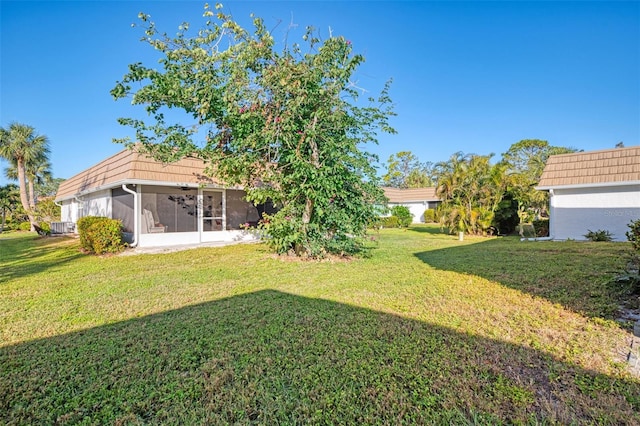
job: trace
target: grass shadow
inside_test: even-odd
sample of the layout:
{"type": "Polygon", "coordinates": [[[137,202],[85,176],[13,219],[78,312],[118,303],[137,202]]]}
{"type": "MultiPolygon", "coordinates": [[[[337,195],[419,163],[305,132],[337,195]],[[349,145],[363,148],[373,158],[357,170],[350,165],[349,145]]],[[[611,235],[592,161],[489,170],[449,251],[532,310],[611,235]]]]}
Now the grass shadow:
{"type": "Polygon", "coordinates": [[[523,242],[514,237],[489,239],[416,253],[414,255],[423,262],[437,269],[479,276],[517,290],[541,297],[589,317],[598,317],[613,319],[617,311],[622,294],[610,285],[611,280],[616,273],[627,247],[619,243],[558,242],[523,242]],[[598,244],[598,256],[593,255],[593,244],[598,244]]]}
{"type": "Polygon", "coordinates": [[[0,283],[15,279],[45,272],[49,269],[71,261],[83,256],[69,237],[41,237],[30,233],[16,237],[8,238],[0,238],[0,283]],[[69,244],[61,245],[63,239],[67,240],[69,244]]]}
{"type": "Polygon", "coordinates": [[[323,300],[307,298],[271,290],[265,290],[58,336],[0,348],[0,422],[7,424],[101,423],[118,424],[227,424],[231,423],[290,424],[387,424],[534,423],[539,422],[621,424],[640,424],[640,383],[591,372],[553,358],[547,354],[521,346],[457,332],[450,329],[379,312],[323,300]]]}
{"type": "Polygon", "coordinates": [[[441,229],[440,225],[434,223],[432,224],[410,225],[407,229],[408,231],[418,233],[444,236],[449,235],[445,230],[441,229]]]}

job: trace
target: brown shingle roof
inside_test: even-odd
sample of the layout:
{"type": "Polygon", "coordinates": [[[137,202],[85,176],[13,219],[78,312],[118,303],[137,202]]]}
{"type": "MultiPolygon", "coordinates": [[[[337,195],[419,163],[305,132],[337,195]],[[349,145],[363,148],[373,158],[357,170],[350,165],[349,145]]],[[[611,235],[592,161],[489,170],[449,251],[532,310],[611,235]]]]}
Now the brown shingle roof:
{"type": "Polygon", "coordinates": [[[165,164],[132,150],[126,149],[114,155],[61,183],[56,196],[56,201],[72,198],[76,195],[101,189],[111,188],[123,183],[147,181],[151,182],[179,184],[220,184],[214,180],[202,175],[205,166],[203,161],[196,159],[186,158],[174,163],[165,164]]]}
{"type": "Polygon", "coordinates": [[[550,156],[537,187],[539,189],[549,189],[554,187],[608,184],[619,182],[632,182],[636,184],[640,182],[640,146],[624,148],[617,148],[605,150],[555,155],[550,156]]]}
{"type": "Polygon", "coordinates": [[[436,195],[436,188],[434,187],[403,189],[388,187],[383,187],[384,193],[389,200],[389,202],[396,203],[422,201],[438,201],[439,199],[436,195]]]}

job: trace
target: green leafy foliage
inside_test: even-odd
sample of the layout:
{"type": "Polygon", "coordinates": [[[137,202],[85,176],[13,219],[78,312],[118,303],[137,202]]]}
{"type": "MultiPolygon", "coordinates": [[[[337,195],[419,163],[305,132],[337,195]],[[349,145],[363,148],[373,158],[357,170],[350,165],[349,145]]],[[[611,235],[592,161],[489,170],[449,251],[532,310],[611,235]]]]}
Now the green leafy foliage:
{"type": "Polygon", "coordinates": [[[640,219],[631,222],[627,226],[631,229],[625,233],[628,241],[632,243],[633,250],[637,251],[640,255],[640,219]]]}
{"type": "Polygon", "coordinates": [[[628,289],[629,293],[634,294],[640,294],[640,219],[629,222],[628,227],[631,229],[625,233],[628,241],[631,242],[632,247],[627,256],[627,264],[624,272],[616,277],[616,283],[625,285],[628,289]]]}
{"type": "Polygon", "coordinates": [[[438,209],[438,215],[441,226],[448,229],[450,233],[465,232],[473,234],[483,234],[492,233],[495,212],[504,194],[505,188],[504,169],[503,165],[492,165],[490,161],[493,155],[483,156],[458,152],[451,156],[450,160],[436,164],[438,171],[437,195],[443,200],[438,209]]]}
{"type": "Polygon", "coordinates": [[[80,238],[80,244],[82,248],[88,252],[96,254],[115,253],[122,251],[125,246],[122,234],[122,223],[118,220],[103,217],[87,216],[78,220],[77,225],[80,238]]]}
{"type": "Polygon", "coordinates": [[[31,229],[31,223],[29,222],[20,222],[18,225],[18,230],[23,231],[30,231],[31,229]]]}
{"type": "Polygon", "coordinates": [[[426,209],[423,214],[425,224],[426,223],[432,223],[436,222],[435,215],[435,209],[426,209]]]}
{"type": "Polygon", "coordinates": [[[502,156],[501,164],[506,168],[506,191],[517,203],[517,212],[520,218],[520,222],[530,222],[548,213],[548,192],[535,189],[539,181],[549,156],[574,152],[578,150],[573,148],[552,146],[546,140],[532,139],[525,139],[513,144],[502,156]]]}
{"type": "Polygon", "coordinates": [[[402,151],[395,154],[391,155],[387,161],[387,172],[383,177],[383,181],[386,186],[401,188],[420,188],[434,186],[433,171],[433,164],[429,162],[425,163],[421,163],[415,155],[410,151],[402,151]]]}
{"type": "Polygon", "coordinates": [[[205,7],[205,24],[195,35],[188,35],[189,24],[183,24],[174,39],[159,33],[147,15],[140,15],[145,31],[144,41],[161,54],[160,69],[146,67],[139,63],[130,65],[129,71],[110,93],[117,99],[132,95],[133,104],[145,106],[154,123],[133,119],[119,119],[120,123],[136,129],[137,148],[163,161],[172,161],[188,156],[200,157],[210,165],[208,172],[230,185],[240,185],[246,190],[248,202],[261,203],[270,200],[281,209],[260,226],[271,238],[268,243],[277,253],[294,253],[300,256],[321,257],[327,253],[358,252],[367,226],[377,216],[374,204],[384,201],[373,164],[377,158],[361,149],[365,143],[376,143],[379,131],[395,133],[387,122],[392,115],[388,83],[378,97],[362,102],[351,78],[365,58],[352,52],[351,42],[342,37],[333,36],[323,40],[310,28],[303,37],[303,46],[293,43],[277,53],[273,37],[259,18],[255,18],[253,32],[243,29],[217,6],[217,14],[205,7]],[[193,121],[192,125],[166,123],[164,113],[167,108],[180,109],[193,121]],[[141,88],[132,92],[133,84],[141,88]]]}
{"type": "Polygon", "coordinates": [[[605,230],[600,230],[594,231],[588,230],[588,232],[583,236],[586,238],[591,241],[598,242],[608,242],[612,241],[612,236],[613,236],[609,231],[605,230]]]}
{"type": "Polygon", "coordinates": [[[532,221],[532,224],[534,228],[537,237],[545,237],[549,236],[549,220],[547,219],[539,219],[541,220],[536,220],[532,221]]]}
{"type": "Polygon", "coordinates": [[[413,215],[410,211],[406,206],[396,205],[391,208],[391,212],[392,216],[398,217],[398,222],[400,227],[407,227],[411,224],[413,219],[413,215]]]}
{"type": "Polygon", "coordinates": [[[398,217],[391,215],[393,216],[380,217],[378,220],[381,227],[386,228],[399,228],[400,226],[400,222],[398,217]]]}

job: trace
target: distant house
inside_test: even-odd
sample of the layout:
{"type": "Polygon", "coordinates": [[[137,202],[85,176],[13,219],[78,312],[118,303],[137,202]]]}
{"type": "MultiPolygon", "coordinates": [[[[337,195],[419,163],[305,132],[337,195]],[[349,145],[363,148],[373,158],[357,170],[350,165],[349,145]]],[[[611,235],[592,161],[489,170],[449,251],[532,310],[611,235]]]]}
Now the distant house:
{"type": "Polygon", "coordinates": [[[615,241],[625,241],[630,221],[640,219],[640,146],[550,156],[536,189],[550,191],[550,237],[560,240],[568,239],[585,240],[584,235],[589,231],[606,230],[613,234],[615,241]]]}
{"type": "MultiPolygon", "coordinates": [[[[73,227],[79,218],[86,216],[103,216],[121,220],[128,240],[142,247],[147,247],[219,241],[228,241],[252,238],[252,234],[245,232],[241,225],[248,223],[253,225],[260,219],[257,207],[244,200],[245,193],[242,188],[230,187],[202,174],[206,165],[199,159],[183,159],[175,163],[165,164],[132,150],[124,150],[112,156],[63,182],[60,186],[55,200],[61,207],[62,220],[73,227]]],[[[266,206],[258,206],[263,210],[266,206]]]]}
{"type": "Polygon", "coordinates": [[[388,187],[383,187],[385,196],[389,199],[388,206],[390,208],[396,205],[401,205],[407,207],[413,215],[413,223],[424,223],[424,212],[428,209],[434,209],[439,205],[441,201],[436,195],[436,187],[403,189],[388,187]]]}

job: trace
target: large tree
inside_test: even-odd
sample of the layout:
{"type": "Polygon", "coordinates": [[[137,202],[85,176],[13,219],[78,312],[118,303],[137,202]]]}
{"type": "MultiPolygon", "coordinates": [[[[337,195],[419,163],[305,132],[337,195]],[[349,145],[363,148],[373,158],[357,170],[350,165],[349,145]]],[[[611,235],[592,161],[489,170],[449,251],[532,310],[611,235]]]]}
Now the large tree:
{"type": "Polygon", "coordinates": [[[525,139],[513,144],[502,156],[502,163],[506,168],[508,193],[518,204],[518,215],[521,221],[526,221],[546,213],[548,204],[548,193],[544,191],[539,191],[534,188],[539,181],[549,156],[559,154],[575,152],[577,149],[550,145],[547,140],[531,139],[525,139]]]}
{"type": "Polygon", "coordinates": [[[433,175],[433,164],[429,162],[421,163],[418,158],[410,151],[402,151],[391,155],[387,161],[387,172],[383,177],[383,181],[385,185],[398,188],[416,188],[434,186],[433,175]]]}
{"type": "Polygon", "coordinates": [[[120,119],[120,123],[135,128],[137,141],[119,141],[131,144],[165,162],[188,156],[199,157],[209,164],[208,172],[222,179],[229,185],[238,184],[244,186],[249,201],[260,203],[270,199],[280,207],[279,212],[264,219],[263,226],[270,237],[269,242],[278,252],[294,252],[299,255],[320,256],[326,253],[353,252],[359,248],[357,237],[365,235],[367,223],[375,217],[374,206],[382,197],[373,165],[376,158],[360,149],[364,143],[376,142],[378,130],[394,132],[388,123],[391,112],[387,85],[377,99],[370,98],[367,106],[358,99],[359,91],[352,81],[353,74],[365,58],[353,53],[351,43],[343,37],[332,36],[322,41],[311,28],[303,36],[303,45],[284,45],[278,53],[273,38],[261,19],[255,18],[252,33],[243,29],[217,5],[217,14],[205,7],[205,24],[191,37],[188,24],[181,25],[176,38],[159,33],[147,15],[139,14],[146,32],[143,40],[162,54],[159,70],[137,63],[129,66],[129,71],[110,93],[117,99],[131,96],[133,105],[144,105],[152,123],[134,119],[120,119]],[[170,108],[177,108],[185,112],[190,122],[167,123],[164,113],[170,108]]]}
{"type": "Polygon", "coordinates": [[[27,170],[31,170],[32,166],[41,162],[43,158],[47,158],[49,151],[49,143],[48,138],[44,135],[39,135],[32,126],[14,122],[6,128],[0,128],[0,157],[6,159],[10,164],[15,166],[18,183],[20,191],[20,199],[23,207],[28,216],[32,226],[37,225],[34,209],[32,208],[28,191],[28,175],[27,170]]]}

